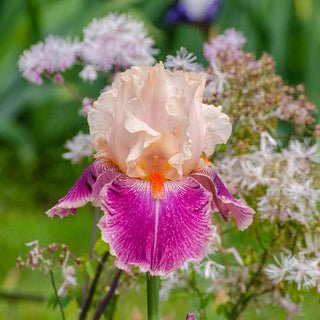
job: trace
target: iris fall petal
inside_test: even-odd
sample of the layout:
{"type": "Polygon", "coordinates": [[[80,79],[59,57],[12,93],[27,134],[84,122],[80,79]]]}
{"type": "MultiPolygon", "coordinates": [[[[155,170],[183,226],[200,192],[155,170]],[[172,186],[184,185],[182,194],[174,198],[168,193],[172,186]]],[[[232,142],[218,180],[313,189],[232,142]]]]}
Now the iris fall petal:
{"type": "Polygon", "coordinates": [[[103,186],[113,180],[116,175],[120,174],[118,170],[103,159],[99,159],[94,162],[84,171],[75,184],[65,196],[52,208],[45,213],[52,218],[55,214],[62,218],[69,214],[75,215],[77,212],[77,208],[81,207],[90,201],[96,206],[98,206],[100,202],[99,194],[103,186]]]}
{"type": "Polygon", "coordinates": [[[215,171],[208,166],[204,166],[204,167],[193,172],[191,176],[195,179],[205,188],[213,194],[212,203],[212,209],[215,211],[219,211],[224,220],[229,223],[230,214],[232,214],[240,231],[244,230],[251,224],[253,220],[254,210],[250,208],[244,200],[238,200],[233,197],[229,192],[215,171]]]}
{"type": "Polygon", "coordinates": [[[211,202],[211,194],[191,178],[186,176],[181,181],[166,181],[164,185],[164,198],[157,200],[153,198],[150,181],[135,179],[122,174],[101,191],[102,207],[105,213],[99,223],[103,240],[109,243],[111,253],[117,257],[116,266],[129,272],[133,266],[139,266],[142,272],[149,271],[152,276],[163,276],[179,267],[186,261],[193,261],[198,263],[204,258],[204,252],[210,234],[211,202]]]}

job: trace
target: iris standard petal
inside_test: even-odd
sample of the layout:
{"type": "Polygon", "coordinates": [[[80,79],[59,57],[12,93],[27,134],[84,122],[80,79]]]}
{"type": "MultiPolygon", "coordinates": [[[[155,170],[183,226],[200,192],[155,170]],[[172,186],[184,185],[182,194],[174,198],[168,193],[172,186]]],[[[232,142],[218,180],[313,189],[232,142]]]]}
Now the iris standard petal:
{"type": "Polygon", "coordinates": [[[50,217],[53,218],[54,215],[58,215],[61,218],[69,214],[75,215],[78,207],[84,206],[87,202],[91,201],[97,207],[100,203],[99,194],[103,186],[113,180],[119,173],[118,169],[117,169],[111,164],[107,162],[103,159],[98,159],[90,165],[88,167],[81,175],[75,184],[65,196],[52,208],[45,213],[50,217]]]}
{"type": "Polygon", "coordinates": [[[234,199],[225,186],[219,177],[216,172],[209,167],[206,166],[202,168],[194,171],[191,175],[196,180],[205,188],[213,194],[212,202],[212,206],[213,210],[219,211],[221,215],[226,222],[229,222],[229,218],[232,213],[233,216],[240,231],[244,230],[251,224],[253,220],[254,210],[250,208],[244,200],[238,200],[234,199]]]}
{"type": "Polygon", "coordinates": [[[102,208],[105,214],[98,223],[102,233],[102,239],[110,245],[110,252],[117,257],[115,262],[116,266],[129,272],[133,266],[138,266],[142,272],[149,271],[152,276],[163,276],[179,267],[186,261],[194,261],[198,263],[203,259],[210,232],[211,204],[211,194],[190,177],[185,176],[179,181],[166,181],[164,185],[164,196],[160,199],[155,199],[152,195],[152,190],[150,181],[132,178],[121,174],[108,185],[103,188],[100,194],[102,208]]]}

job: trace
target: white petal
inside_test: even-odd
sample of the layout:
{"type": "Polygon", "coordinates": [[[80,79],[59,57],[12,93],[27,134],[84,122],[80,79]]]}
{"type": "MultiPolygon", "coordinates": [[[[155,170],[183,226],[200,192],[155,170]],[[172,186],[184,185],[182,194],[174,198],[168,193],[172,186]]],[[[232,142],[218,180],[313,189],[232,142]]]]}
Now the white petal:
{"type": "Polygon", "coordinates": [[[203,152],[208,156],[212,155],[215,149],[215,145],[218,144],[226,143],[229,138],[231,134],[232,128],[229,118],[226,114],[222,113],[222,107],[220,106],[216,107],[211,105],[202,104],[203,118],[204,123],[205,127],[205,143],[204,147],[203,152]]]}

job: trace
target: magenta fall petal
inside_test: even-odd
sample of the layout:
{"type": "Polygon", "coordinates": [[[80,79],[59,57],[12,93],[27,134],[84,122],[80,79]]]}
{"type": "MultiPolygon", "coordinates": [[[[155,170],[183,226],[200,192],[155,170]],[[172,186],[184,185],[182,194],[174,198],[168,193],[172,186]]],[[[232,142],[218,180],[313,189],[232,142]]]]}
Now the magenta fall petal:
{"type": "Polygon", "coordinates": [[[228,223],[231,214],[233,215],[239,230],[243,231],[251,224],[253,220],[254,210],[250,208],[244,200],[236,200],[229,192],[219,177],[216,172],[209,167],[206,166],[198,170],[196,170],[190,175],[195,179],[205,188],[213,194],[212,203],[212,209],[215,211],[219,211],[224,220],[228,223]]]}
{"type": "Polygon", "coordinates": [[[81,175],[75,184],[65,196],[52,208],[45,213],[52,218],[55,214],[62,218],[69,214],[76,215],[78,208],[83,206],[90,201],[96,206],[99,206],[100,203],[99,194],[103,186],[113,180],[120,172],[103,159],[99,159],[92,163],[81,175]]]}
{"type": "Polygon", "coordinates": [[[136,179],[120,174],[112,183],[104,187],[101,193],[101,203],[105,214],[99,222],[103,240],[110,244],[111,253],[117,257],[116,266],[129,272],[133,266],[139,266],[142,272],[149,271],[152,276],[161,276],[165,275],[181,266],[186,261],[193,261],[198,263],[203,259],[210,232],[211,203],[211,195],[194,180],[186,176],[181,181],[166,181],[164,187],[164,197],[158,201],[153,198],[150,181],[136,179]]]}

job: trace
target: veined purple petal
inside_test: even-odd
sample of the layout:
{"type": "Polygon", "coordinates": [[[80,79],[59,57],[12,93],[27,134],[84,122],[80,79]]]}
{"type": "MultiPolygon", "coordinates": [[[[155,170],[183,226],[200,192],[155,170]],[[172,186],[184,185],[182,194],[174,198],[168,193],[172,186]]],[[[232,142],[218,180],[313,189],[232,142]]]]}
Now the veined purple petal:
{"type": "Polygon", "coordinates": [[[58,215],[62,218],[69,214],[75,215],[77,212],[77,208],[84,206],[87,202],[91,201],[95,207],[100,204],[99,194],[103,186],[113,180],[119,173],[119,171],[104,160],[102,159],[98,159],[90,165],[88,167],[81,175],[75,184],[65,196],[52,208],[45,213],[50,217],[53,218],[54,215],[58,215]]]}
{"type": "Polygon", "coordinates": [[[103,188],[100,195],[102,207],[105,213],[98,225],[102,232],[102,239],[110,244],[110,252],[117,257],[115,265],[129,273],[133,266],[138,266],[142,272],[149,271],[151,275],[162,276],[178,268],[186,261],[194,261],[198,263],[203,259],[210,232],[211,203],[211,195],[194,180],[186,175],[181,181],[166,181],[164,185],[164,196],[159,201],[153,198],[150,181],[131,178],[125,175],[121,174],[111,183],[103,188]]]}
{"type": "Polygon", "coordinates": [[[219,177],[216,172],[209,167],[206,166],[202,168],[193,172],[192,172],[191,176],[195,179],[205,188],[210,191],[213,195],[212,202],[212,206],[213,210],[219,211],[225,221],[229,223],[229,218],[231,214],[234,216],[236,223],[238,227],[241,231],[245,230],[252,222],[255,211],[249,207],[244,200],[238,200],[234,199],[225,186],[219,177]]]}

